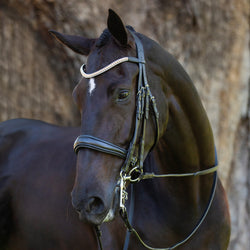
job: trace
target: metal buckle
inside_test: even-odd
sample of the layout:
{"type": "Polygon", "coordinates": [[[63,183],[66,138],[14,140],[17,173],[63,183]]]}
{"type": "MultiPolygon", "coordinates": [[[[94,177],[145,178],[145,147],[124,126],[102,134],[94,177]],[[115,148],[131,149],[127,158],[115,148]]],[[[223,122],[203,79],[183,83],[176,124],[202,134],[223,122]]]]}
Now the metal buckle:
{"type": "Polygon", "coordinates": [[[124,172],[122,170],[120,173],[120,178],[121,176],[120,181],[120,210],[121,208],[122,212],[125,212],[126,210],[125,203],[128,198],[128,194],[125,190],[125,185],[127,177],[126,176],[124,172]]]}
{"type": "Polygon", "coordinates": [[[142,178],[143,174],[143,170],[137,166],[133,168],[132,168],[127,176],[124,171],[121,171],[120,174],[120,180],[118,184],[120,188],[120,201],[119,206],[120,204],[120,208],[123,212],[126,210],[125,203],[128,198],[128,194],[125,189],[126,189],[126,181],[128,181],[132,183],[139,182],[142,178]]]}

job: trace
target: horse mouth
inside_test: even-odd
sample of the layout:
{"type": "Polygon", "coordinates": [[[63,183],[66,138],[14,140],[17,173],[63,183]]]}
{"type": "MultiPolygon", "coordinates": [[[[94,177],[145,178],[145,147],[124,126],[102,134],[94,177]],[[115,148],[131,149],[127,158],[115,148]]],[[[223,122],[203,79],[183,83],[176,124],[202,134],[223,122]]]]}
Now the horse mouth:
{"type": "Polygon", "coordinates": [[[108,212],[106,216],[102,222],[103,223],[112,221],[114,219],[118,212],[119,206],[119,194],[120,190],[119,187],[115,187],[113,200],[112,201],[111,207],[108,212]]]}
{"type": "Polygon", "coordinates": [[[115,216],[115,212],[114,209],[111,208],[108,213],[106,217],[104,219],[102,223],[109,222],[113,220],[115,216]]]}

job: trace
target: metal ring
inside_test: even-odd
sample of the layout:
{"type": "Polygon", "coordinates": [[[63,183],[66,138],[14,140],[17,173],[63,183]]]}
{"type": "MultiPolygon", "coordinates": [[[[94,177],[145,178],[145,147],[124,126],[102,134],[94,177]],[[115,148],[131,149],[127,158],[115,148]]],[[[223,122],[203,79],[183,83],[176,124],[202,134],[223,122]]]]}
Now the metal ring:
{"type": "Polygon", "coordinates": [[[132,168],[129,173],[128,178],[129,181],[133,183],[138,182],[140,181],[142,176],[143,170],[141,169],[137,166],[133,168],[132,168]],[[132,178],[133,173],[134,174],[136,174],[139,176],[135,178],[132,178]]]}

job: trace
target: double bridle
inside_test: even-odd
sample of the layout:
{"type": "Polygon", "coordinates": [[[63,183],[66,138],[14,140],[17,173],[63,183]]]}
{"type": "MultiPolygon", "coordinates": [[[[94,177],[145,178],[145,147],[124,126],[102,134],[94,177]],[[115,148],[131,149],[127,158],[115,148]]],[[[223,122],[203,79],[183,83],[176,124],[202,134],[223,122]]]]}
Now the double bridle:
{"type": "MultiPolygon", "coordinates": [[[[159,115],[154,97],[151,92],[147,79],[143,46],[140,40],[134,32],[131,32],[134,38],[136,45],[138,57],[123,57],[111,63],[105,67],[93,73],[89,74],[85,72],[85,65],[82,65],[80,69],[81,73],[84,78],[92,78],[104,73],[119,64],[126,62],[137,63],[139,67],[139,71],[137,88],[136,107],[136,114],[134,132],[128,148],[127,150],[105,140],[96,137],[91,135],[81,135],[77,137],[74,143],[74,151],[77,153],[79,149],[86,148],[113,155],[124,160],[120,173],[120,178],[118,181],[118,185],[120,189],[120,214],[127,228],[127,233],[124,248],[124,250],[128,248],[129,242],[129,233],[134,233],[142,244],[149,249],[155,250],[159,249],[164,250],[168,250],[173,249],[183,244],[190,239],[197,230],[204,220],[209,210],[213,200],[215,192],[217,180],[217,159],[215,166],[205,170],[198,171],[194,173],[174,174],[169,174],[157,175],[153,173],[143,173],[144,149],[146,123],[149,118],[150,107],[153,112],[153,116],[155,125],[155,140],[152,148],[156,145],[159,139],[159,115]],[[128,217],[125,205],[128,195],[126,191],[126,182],[137,182],[144,179],[163,177],[179,177],[205,175],[214,172],[214,179],[209,201],[206,209],[193,231],[182,241],[169,248],[153,248],[145,244],[135,229],[131,226],[130,222],[133,216],[128,217]]],[[[100,248],[102,249],[99,227],[96,227],[97,234],[100,248]]],[[[130,213],[133,214],[134,198],[132,198],[130,204],[130,213]]],[[[130,197],[134,197],[133,191],[130,197]]]]}
{"type": "Polygon", "coordinates": [[[133,33],[132,33],[134,37],[137,47],[138,58],[134,57],[124,57],[119,59],[115,61],[103,68],[93,73],[89,74],[85,73],[85,65],[82,66],[80,70],[84,78],[92,78],[99,75],[124,62],[139,63],[139,72],[137,89],[136,112],[135,124],[133,136],[130,142],[129,148],[127,150],[120,147],[107,141],[101,139],[90,135],[80,135],[76,140],[74,144],[74,149],[76,153],[81,148],[87,148],[110,154],[121,158],[125,160],[123,165],[121,169],[121,175],[123,176],[127,175],[129,170],[131,166],[136,166],[137,171],[143,172],[143,165],[144,147],[146,124],[147,119],[148,121],[150,106],[151,106],[154,115],[155,125],[155,141],[154,146],[157,142],[159,137],[159,114],[156,106],[155,99],[150,90],[147,79],[146,73],[144,53],[142,44],[138,37],[133,33]],[[138,141],[139,139],[139,145],[138,152],[134,152],[138,141]]]}

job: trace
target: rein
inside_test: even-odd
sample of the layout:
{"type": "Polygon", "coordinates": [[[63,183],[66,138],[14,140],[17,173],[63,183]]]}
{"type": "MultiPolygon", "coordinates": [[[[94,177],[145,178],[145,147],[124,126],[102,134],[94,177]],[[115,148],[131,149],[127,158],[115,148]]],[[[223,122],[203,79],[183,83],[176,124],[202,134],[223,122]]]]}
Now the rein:
{"type": "MultiPolygon", "coordinates": [[[[193,173],[175,174],[168,174],[158,175],[154,173],[144,173],[143,171],[144,143],[145,139],[146,123],[149,118],[149,112],[150,106],[153,111],[153,115],[155,126],[155,140],[152,148],[156,145],[159,139],[159,114],[156,105],[155,98],[152,94],[147,79],[144,54],[143,46],[139,38],[135,34],[134,32],[131,32],[135,40],[137,51],[137,57],[124,57],[116,60],[98,71],[91,73],[86,73],[84,63],[79,70],[84,78],[92,78],[104,73],[114,67],[125,62],[137,63],[139,67],[139,71],[137,88],[136,109],[136,114],[134,132],[128,148],[127,150],[105,140],[96,137],[91,135],[81,135],[77,137],[74,143],[74,150],[76,153],[82,148],[86,148],[113,155],[125,160],[121,168],[120,177],[117,184],[120,188],[120,214],[127,229],[127,234],[123,250],[127,250],[129,246],[130,233],[134,233],[143,246],[151,250],[171,250],[187,242],[194,234],[198,229],[204,220],[211,206],[216,189],[217,177],[217,156],[216,159],[216,165],[208,169],[199,171],[193,173]],[[214,180],[209,200],[206,208],[201,218],[193,230],[185,239],[171,247],[167,248],[154,248],[147,245],[141,238],[136,230],[132,227],[131,222],[133,218],[134,202],[133,185],[131,185],[131,199],[129,211],[129,219],[128,217],[125,203],[128,197],[126,190],[126,182],[132,183],[151,178],[182,177],[206,175],[206,174],[214,173],[214,180]]],[[[96,232],[100,249],[102,249],[101,238],[101,234],[99,226],[95,226],[96,232]]]]}
{"type": "MultiPolygon", "coordinates": [[[[132,227],[131,222],[133,218],[133,212],[130,207],[134,207],[134,194],[132,197],[132,191],[131,194],[132,198],[133,198],[130,204],[129,216],[132,211],[132,214],[129,218],[127,213],[126,208],[120,210],[120,214],[122,218],[127,229],[127,233],[125,242],[123,250],[127,250],[128,248],[128,242],[129,238],[128,234],[129,234],[133,233],[144,247],[150,250],[171,250],[176,248],[185,243],[194,235],[201,225],[205,219],[209,211],[213,201],[216,189],[217,181],[218,177],[217,176],[217,166],[212,168],[210,172],[212,172],[213,170],[214,174],[213,183],[208,203],[205,210],[202,215],[195,227],[187,237],[181,241],[175,244],[171,247],[163,248],[155,248],[148,245],[144,242],[136,230],[132,227]]],[[[173,174],[168,175],[154,175],[149,178],[160,177],[179,177],[188,176],[186,175],[178,174],[173,174]]],[[[207,170],[204,170],[204,172],[202,171],[197,172],[188,174],[189,177],[190,176],[194,176],[203,175],[207,174],[207,170]]]]}

